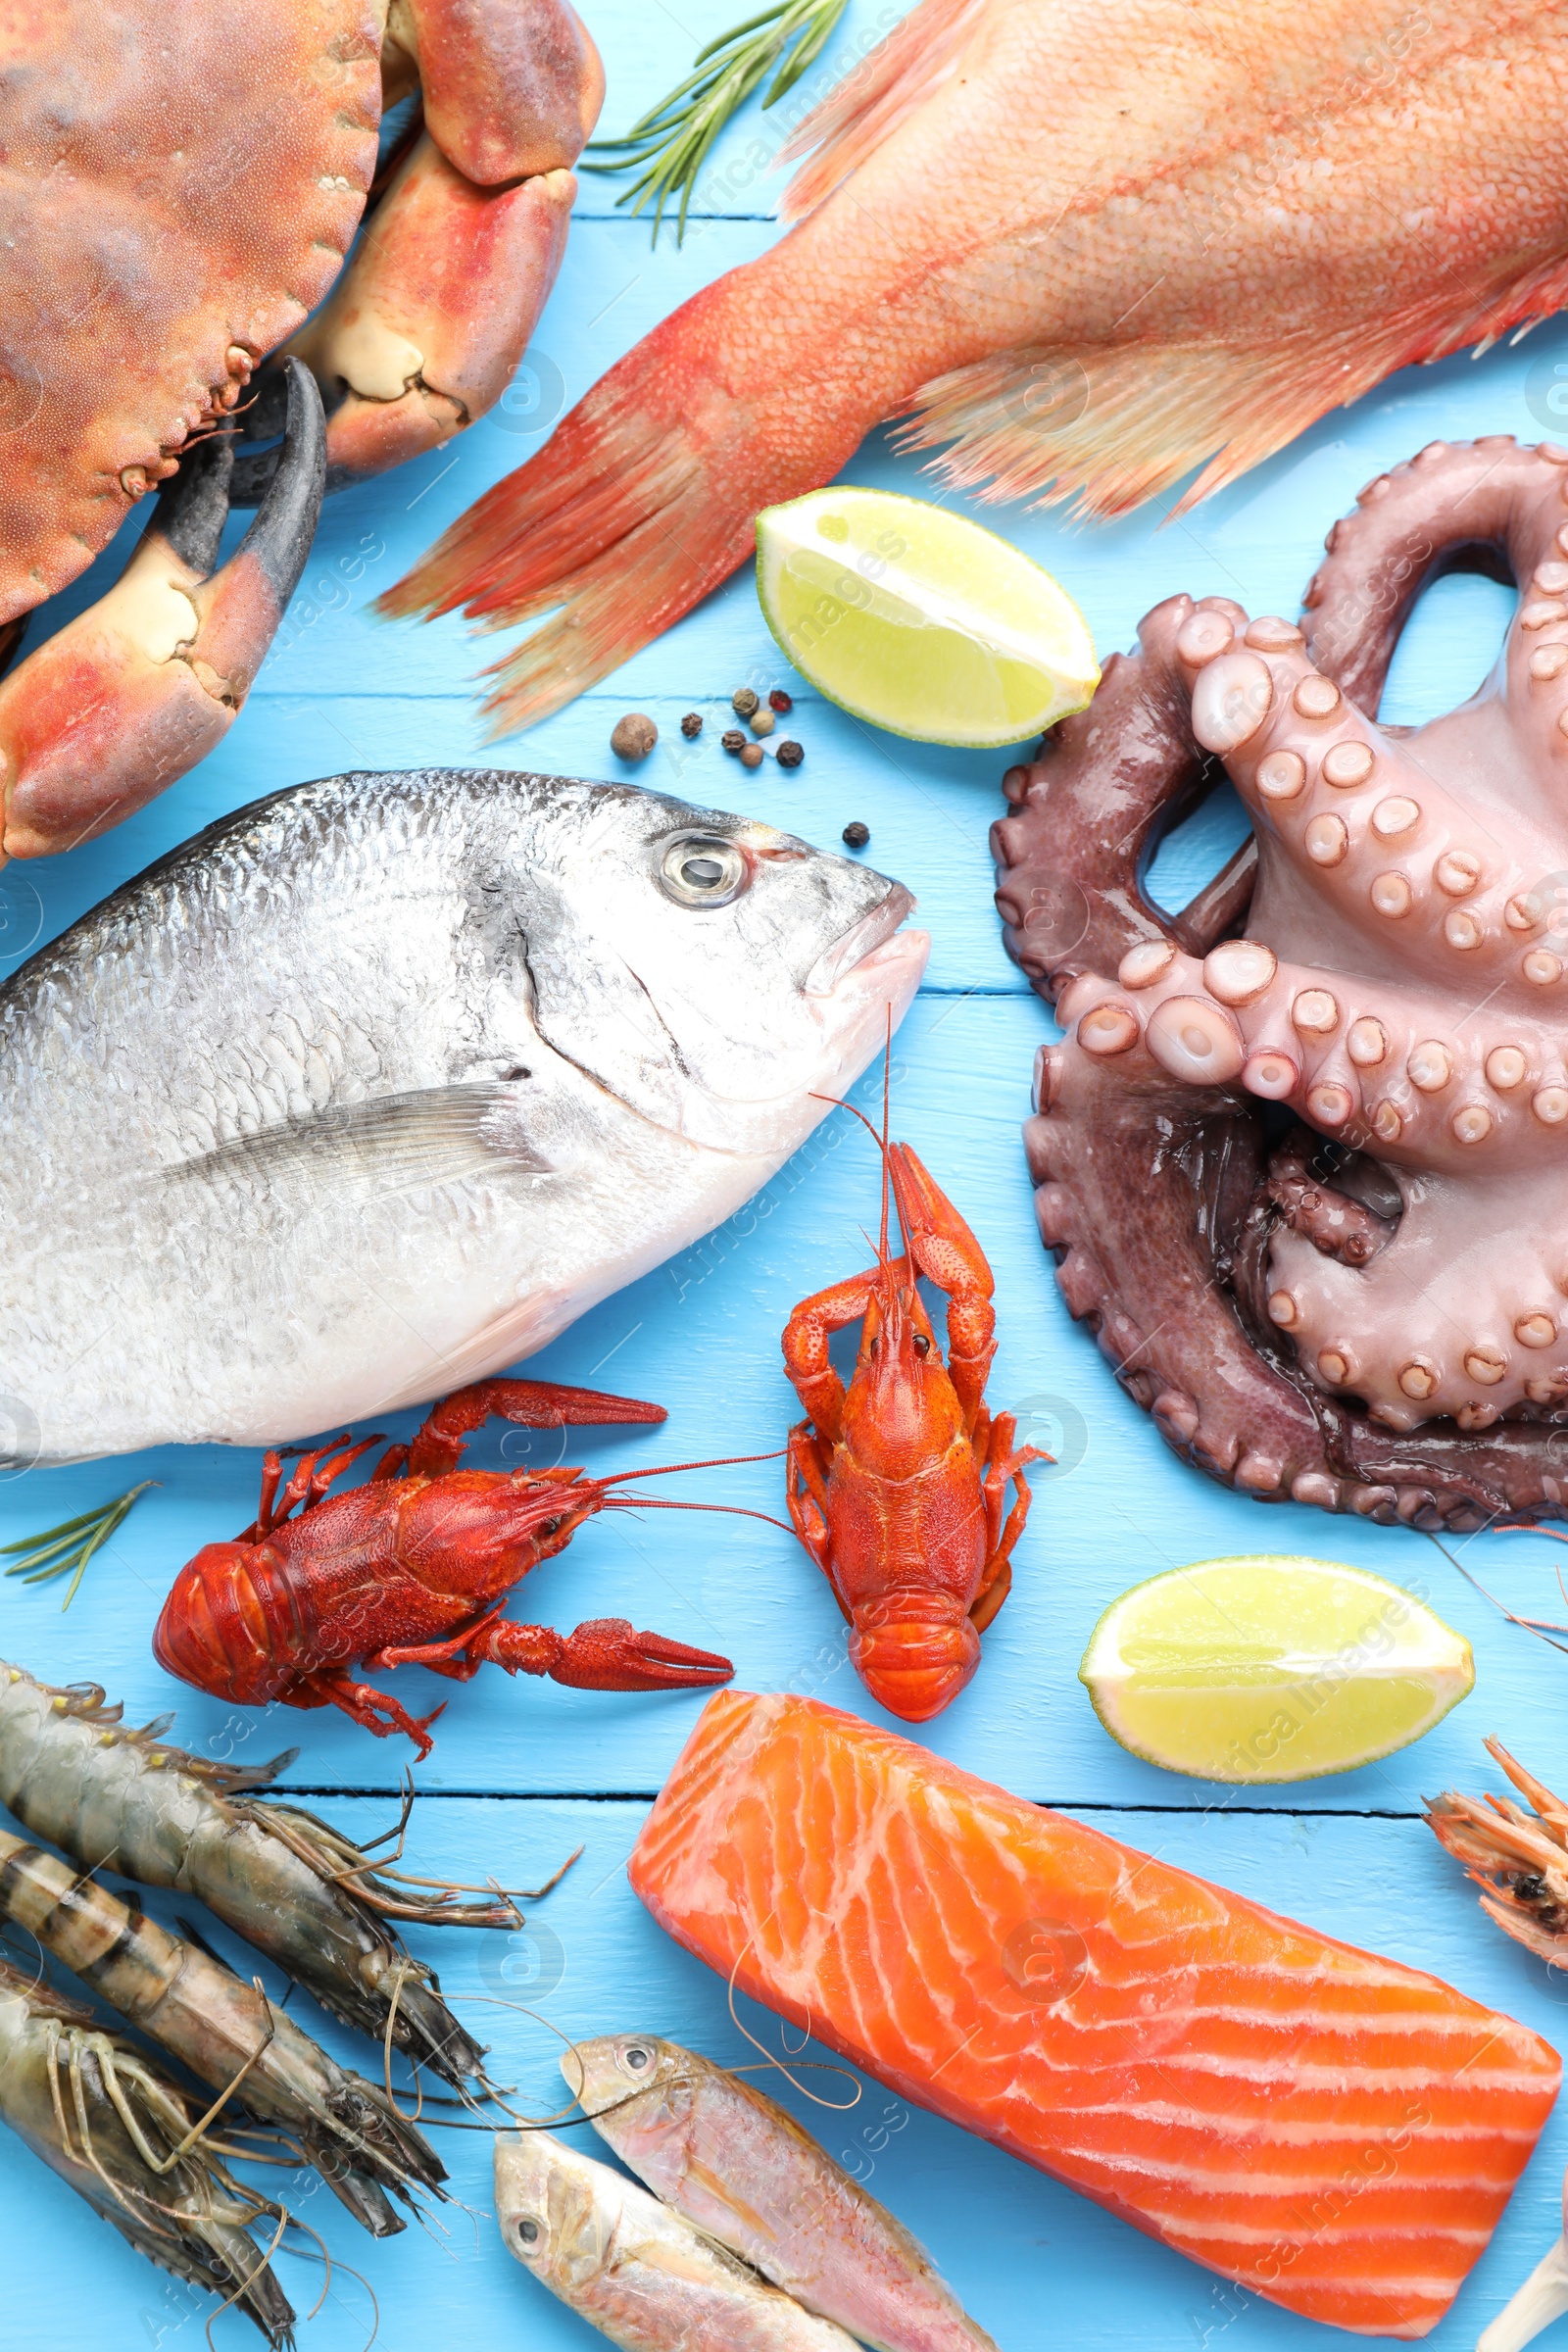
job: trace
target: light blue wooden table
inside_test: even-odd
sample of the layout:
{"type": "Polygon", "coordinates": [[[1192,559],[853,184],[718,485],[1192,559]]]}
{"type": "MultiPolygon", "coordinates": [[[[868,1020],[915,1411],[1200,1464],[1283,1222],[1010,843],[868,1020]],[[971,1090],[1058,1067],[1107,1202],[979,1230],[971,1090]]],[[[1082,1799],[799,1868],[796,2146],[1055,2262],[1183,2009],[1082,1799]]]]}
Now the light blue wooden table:
{"type": "MultiPolygon", "coordinates": [[[[801,770],[744,772],[717,746],[731,688],[782,678],[745,572],[616,677],[498,757],[569,775],[609,775],[613,719],[641,707],[662,730],[647,780],[697,801],[743,808],[831,845],[851,817],[871,826],[870,860],[915,890],[935,943],[926,985],[896,1042],[894,1119],[969,1215],[996,1268],[1002,1333],[992,1401],[1027,1414],[1062,1464],[1040,1480],[1013,1590],[972,1687],[924,1736],[941,1754],[1343,1936],[1436,1972],[1564,2040],[1568,1992],[1494,1931],[1418,1818],[1421,1792],[1493,1779],[1480,1740],[1494,1731],[1561,1787],[1568,1661],[1503,1622],[1420,1535],[1239,1499],[1175,1462],[1066,1314],[1037,1241],[1018,1136],[1034,1049],[1053,1027],[1001,948],[986,845],[1003,761],[885,738],[800,692],[801,770]],[[1384,1765],[1293,1791],[1229,1791],[1163,1775],[1125,1756],[1102,1733],[1074,1675],[1094,1619],[1129,1584],[1175,1563],[1262,1544],[1354,1560],[1418,1590],[1475,1643],[1477,1692],[1426,1741],[1384,1765]],[[687,708],[709,714],[697,746],[678,735],[687,708]]],[[[590,179],[530,369],[502,409],[446,451],[332,504],[276,651],[225,746],[122,829],[71,857],[0,874],[0,976],[95,900],[218,814],[287,783],[348,767],[469,761],[485,754],[468,681],[486,652],[454,620],[423,629],[378,626],[367,607],[475,496],[534,451],[557,415],[681,298],[776,238],[778,132],[753,110],[718,149],[681,250],[613,213],[614,183],[590,179]]],[[[531,2003],[568,2035],[634,2028],[669,2033],[724,2060],[742,2055],[718,1983],[665,1940],[629,1892],[622,1867],[641,1821],[700,1708],[697,1696],[597,1697],[486,1673],[453,1699],[418,1784],[414,1868],[529,1885],[581,1841],[584,1858],[519,1936],[416,1935],[453,1992],[531,2003]]],[[[1326,2332],[1246,2297],[952,2126],[898,2110],[875,2087],[827,2136],[917,2232],[1004,2352],[1137,2345],[1168,2352],[1304,2352],[1326,2332]]],[[[1568,326],[1554,324],[1516,347],[1400,376],[1170,529],[1154,512],[1093,533],[1012,510],[984,516],[1061,575],[1106,650],[1128,642],[1141,612],[1175,589],[1232,594],[1254,612],[1294,612],[1325,529],[1367,476],[1439,435],[1568,433],[1568,326]]],[[[794,1300],[859,1263],[876,1195],[875,1155],[842,1112],[748,1212],[589,1316],[530,1368],[663,1400],[662,1459],[776,1446],[793,1412],[777,1337],[794,1300]]],[[[0,1481],[0,1543],[47,1525],[144,1477],[160,1479],[63,1617],[58,1588],[0,1587],[0,1650],[55,1681],[97,1678],[140,1719],[172,1705],[190,1747],[250,1758],[301,1744],[286,1783],[362,1836],[386,1825],[403,1753],[320,1713],[235,1719],[158,1671],[148,1635],[176,1566],[253,1514],[259,1456],[174,1450],[0,1481]]],[[[762,1526],[659,1516],[595,1524],[525,1589],[525,1613],[562,1625],[614,1613],[734,1656],[741,1688],[809,1691],[870,1718],[828,1590],[792,1541],[762,1526]]],[[[0,2333],[42,2352],[108,2344],[199,2352],[209,2305],[150,2270],[15,2143],[0,2138],[0,2333]]],[[[303,2211],[375,2286],[385,2352],[441,2352],[454,2342],[585,2352],[593,2338],[504,2254],[488,2217],[488,2142],[445,2134],[459,2204],[386,2247],[371,2244],[303,2180],[303,2211]]],[[[1429,595],[1397,658],[1385,714],[1417,719],[1468,693],[1492,662],[1510,600],[1492,584],[1448,581],[1429,595]]],[[[611,75],[606,126],[624,126],[729,19],[735,0],[590,0],[611,75]]],[[[1556,2234],[1568,2110],[1551,2125],[1494,2243],[1434,2344],[1466,2347],[1556,2234]]],[[[557,2101],[553,2038],[519,2014],[474,2006],[507,2079],[540,2111],[557,2101]]],[[[1466,1563],[1517,1606],[1556,1601],[1548,1545],[1488,1537],[1461,1546],[1466,1563]]],[[[1241,835],[1235,803],[1214,806],[1161,856],[1155,890],[1179,906],[1241,835]]],[[[305,2346],[354,2352],[370,2331],[365,2287],[338,2272],[305,2346]]],[[[823,84],[898,12],[855,0],[817,79],[823,84]]],[[[772,1465],[715,1475],[704,1492],[776,1508],[779,1476],[772,1465]]],[[[850,477],[921,493],[921,475],[873,438],[850,477]]],[[[586,1438],[572,1456],[620,1465],[649,1455],[636,1435],[586,1438]]],[[[125,559],[127,532],[52,616],[101,594],[125,559]]],[[[370,2072],[376,2060],[296,1996],[295,2012],[370,2072]]],[[[308,2310],[320,2274],[286,2262],[284,2283],[308,2310]]]]}

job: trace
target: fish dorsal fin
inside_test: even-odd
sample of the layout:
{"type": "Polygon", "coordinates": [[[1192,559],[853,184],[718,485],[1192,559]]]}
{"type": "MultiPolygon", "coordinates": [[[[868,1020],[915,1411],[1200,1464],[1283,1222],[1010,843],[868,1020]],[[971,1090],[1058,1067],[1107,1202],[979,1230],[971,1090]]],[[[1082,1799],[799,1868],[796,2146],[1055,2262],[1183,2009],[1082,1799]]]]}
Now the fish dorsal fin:
{"type": "Polygon", "coordinates": [[[917,393],[896,445],[903,451],[945,448],[933,467],[949,485],[973,492],[988,503],[1029,498],[1046,507],[1074,501],[1073,518],[1116,516],[1170,489],[1197,466],[1204,468],[1171,512],[1180,514],[1271,455],[1335,406],[1348,404],[1396,368],[1428,355],[1432,322],[1406,315],[1386,320],[1375,335],[1359,324],[1341,339],[1321,326],[1302,338],[1275,338],[1267,347],[1245,339],[1162,342],[1156,354],[1139,342],[1108,346],[1049,345],[1004,351],[928,382],[917,393]]]}
{"type": "Polygon", "coordinates": [[[461,1084],[395,1094],[289,1119],[226,1141],[181,1163],[175,1173],[184,1180],[212,1183],[230,1177],[243,1184],[266,1184],[285,1174],[308,1174],[314,1184],[368,1198],[403,1194],[422,1187],[519,1170],[531,1174],[547,1173],[549,1163],[525,1142],[517,1122],[514,1090],[501,1082],[461,1084]]]}
{"type": "Polygon", "coordinates": [[[953,74],[973,31],[994,7],[996,0],[924,0],[875,47],[802,122],[780,152],[782,164],[811,157],[790,182],[781,206],[782,218],[796,220],[816,207],[953,74]]]}

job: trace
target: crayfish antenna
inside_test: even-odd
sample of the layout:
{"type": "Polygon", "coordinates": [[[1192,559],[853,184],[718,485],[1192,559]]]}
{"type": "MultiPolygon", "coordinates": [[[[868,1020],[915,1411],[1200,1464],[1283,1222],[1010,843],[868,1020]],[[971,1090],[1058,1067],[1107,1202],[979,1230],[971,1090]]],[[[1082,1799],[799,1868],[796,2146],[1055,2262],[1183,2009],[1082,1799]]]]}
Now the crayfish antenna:
{"type": "Polygon", "coordinates": [[[607,1489],[629,1480],[658,1475],[671,1475],[691,1470],[741,1465],[783,1458],[788,1448],[778,1448],[749,1456],[721,1457],[627,1470],[591,1482],[596,1488],[607,1489]]]}

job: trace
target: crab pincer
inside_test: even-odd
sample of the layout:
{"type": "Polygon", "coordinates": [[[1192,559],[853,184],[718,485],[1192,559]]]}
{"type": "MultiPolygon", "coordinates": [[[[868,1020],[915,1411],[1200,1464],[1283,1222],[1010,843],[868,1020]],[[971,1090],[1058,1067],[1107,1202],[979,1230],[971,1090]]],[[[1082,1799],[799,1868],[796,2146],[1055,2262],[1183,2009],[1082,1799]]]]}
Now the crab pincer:
{"type": "Polygon", "coordinates": [[[278,465],[254,521],[229,562],[218,568],[219,546],[229,510],[233,440],[217,432],[191,455],[162,491],[150,522],[116,587],[25,659],[0,686],[0,780],[4,786],[3,856],[13,858],[57,854],[120,822],[203,758],[225,735],[246,698],[303,570],[318,519],[324,481],[324,415],[317,386],[304,366],[290,361],[287,371],[287,426],[278,465]]]}
{"type": "MultiPolygon", "coordinates": [[[[424,130],[398,165],[368,219],[367,233],[329,300],[286,347],[313,369],[327,401],[327,488],[332,491],[437,448],[492,407],[512,381],[561,266],[576,186],[572,167],[599,115],[605,76],[594,44],[566,1],[393,0],[381,56],[387,104],[422,85],[424,130]]],[[[241,460],[234,497],[242,503],[260,494],[271,461],[265,453],[241,460]]]]}

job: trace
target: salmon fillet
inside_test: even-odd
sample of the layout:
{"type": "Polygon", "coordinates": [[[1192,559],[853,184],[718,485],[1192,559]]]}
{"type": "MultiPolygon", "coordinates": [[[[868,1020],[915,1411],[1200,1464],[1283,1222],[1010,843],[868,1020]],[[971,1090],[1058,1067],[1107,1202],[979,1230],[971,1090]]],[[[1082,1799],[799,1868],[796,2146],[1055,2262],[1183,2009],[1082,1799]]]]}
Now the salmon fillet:
{"type": "Polygon", "coordinates": [[[1486,2245],[1554,2102],[1559,2057],[1538,2034],[1425,1974],[1347,1945],[977,1779],[912,1743],[812,1700],[727,1691],[710,1700],[643,1830],[629,1867],[632,1886],[661,1924],[710,1967],[898,2091],[1034,2164],[1170,2246],[1290,2310],[1361,2333],[1419,2338],[1440,2321],[1486,2245]]]}

